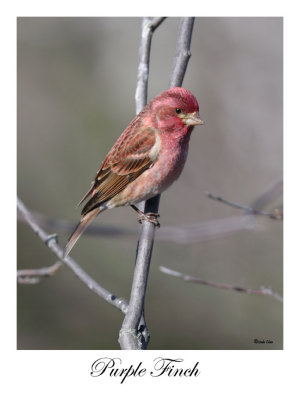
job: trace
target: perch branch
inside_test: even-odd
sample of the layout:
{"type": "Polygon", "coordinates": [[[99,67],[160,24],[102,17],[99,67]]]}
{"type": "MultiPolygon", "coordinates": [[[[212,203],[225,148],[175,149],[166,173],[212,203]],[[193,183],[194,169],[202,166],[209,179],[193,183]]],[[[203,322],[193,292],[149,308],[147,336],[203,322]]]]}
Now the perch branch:
{"type": "MultiPolygon", "coordinates": [[[[148,276],[155,234],[155,226],[151,223],[147,221],[143,221],[140,233],[137,250],[136,262],[130,300],[127,314],[124,319],[120,333],[119,341],[122,349],[140,349],[146,347],[147,343],[142,347],[138,337],[138,325],[141,317],[144,311],[144,302],[148,276]]],[[[181,18],[177,40],[176,54],[170,80],[169,87],[178,86],[182,84],[188,61],[190,57],[190,44],[194,21],[194,17],[186,17],[181,18]]],[[[149,23],[149,19],[144,19],[143,26],[140,50],[140,62],[142,62],[142,67],[138,69],[146,71],[146,76],[140,85],[141,78],[138,78],[138,87],[136,98],[137,100],[141,99],[141,102],[137,104],[137,111],[139,111],[145,106],[147,99],[147,89],[149,65],[150,53],[150,45],[145,45],[145,41],[151,41],[152,31],[145,31],[145,25],[149,23]],[[144,64],[145,58],[148,63],[146,68],[144,64]],[[140,95],[140,89],[143,95],[140,95]]],[[[143,209],[145,213],[151,212],[157,214],[159,206],[160,195],[146,201],[143,209]]]]}
{"type": "MultiPolygon", "coordinates": [[[[131,349],[146,349],[150,336],[145,323],[143,313],[145,292],[153,243],[147,248],[144,243],[144,235],[142,231],[140,235],[137,250],[136,264],[134,272],[131,292],[128,310],[123,321],[119,336],[119,342],[122,350],[131,349]],[[149,260],[149,264],[143,264],[138,261],[138,255],[142,255],[141,250],[149,260]],[[141,245],[141,240],[143,241],[141,245]]],[[[136,92],[135,98],[136,102],[136,111],[137,115],[147,104],[147,94],[149,74],[149,66],[152,35],[156,28],[163,22],[164,18],[143,18],[141,39],[139,51],[139,61],[136,92]]],[[[140,204],[140,208],[146,210],[144,202],[140,204]]],[[[148,230],[154,226],[149,222],[148,230]]]]}
{"type": "Polygon", "coordinates": [[[159,268],[161,272],[166,273],[164,274],[170,275],[182,279],[187,282],[191,282],[220,289],[230,290],[252,295],[268,295],[274,297],[277,301],[283,302],[283,298],[277,293],[272,291],[271,288],[267,288],[262,286],[260,289],[252,289],[235,286],[223,283],[219,283],[201,279],[188,275],[179,272],[161,265],[159,268]]]}

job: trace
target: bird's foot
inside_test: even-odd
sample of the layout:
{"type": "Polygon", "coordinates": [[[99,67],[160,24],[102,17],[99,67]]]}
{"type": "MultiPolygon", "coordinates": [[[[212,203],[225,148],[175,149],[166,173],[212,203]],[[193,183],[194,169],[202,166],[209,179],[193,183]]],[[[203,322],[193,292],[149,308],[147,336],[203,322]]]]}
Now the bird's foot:
{"type": "Polygon", "coordinates": [[[131,206],[138,214],[139,215],[138,220],[139,223],[142,223],[142,221],[147,221],[152,223],[159,228],[160,226],[158,219],[161,216],[157,213],[151,212],[145,213],[139,210],[135,205],[131,205],[131,206]]]}
{"type": "Polygon", "coordinates": [[[140,211],[138,219],[139,223],[142,223],[142,221],[147,221],[152,223],[159,228],[160,226],[160,222],[159,224],[158,218],[161,216],[157,213],[148,212],[150,213],[144,213],[140,211]]]}

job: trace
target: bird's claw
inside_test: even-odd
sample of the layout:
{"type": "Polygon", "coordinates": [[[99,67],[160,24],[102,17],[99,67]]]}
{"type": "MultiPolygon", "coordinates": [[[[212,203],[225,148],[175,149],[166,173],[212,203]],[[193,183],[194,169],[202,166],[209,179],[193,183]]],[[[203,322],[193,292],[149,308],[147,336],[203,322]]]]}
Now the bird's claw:
{"type": "Polygon", "coordinates": [[[143,213],[139,214],[138,221],[140,223],[142,223],[142,221],[147,221],[153,224],[157,227],[159,228],[160,226],[160,222],[159,224],[158,218],[161,216],[157,213],[150,212],[148,213],[143,213]]]}

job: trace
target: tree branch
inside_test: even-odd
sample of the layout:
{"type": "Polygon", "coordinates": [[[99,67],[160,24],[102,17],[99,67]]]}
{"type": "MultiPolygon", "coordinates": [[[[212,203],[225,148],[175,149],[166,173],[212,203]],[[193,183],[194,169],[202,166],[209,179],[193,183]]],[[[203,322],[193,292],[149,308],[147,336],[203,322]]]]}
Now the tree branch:
{"type": "Polygon", "coordinates": [[[142,24],[142,32],[140,45],[139,52],[139,61],[137,77],[137,83],[135,96],[136,106],[136,115],[144,108],[147,103],[149,73],[150,53],[152,37],[153,32],[157,29],[166,17],[160,17],[154,18],[144,17],[142,24]]]}
{"type": "MultiPolygon", "coordinates": [[[[143,236],[142,231],[138,240],[136,263],[134,272],[131,293],[128,310],[124,319],[119,335],[119,342],[122,349],[146,349],[150,336],[145,323],[143,314],[144,300],[151,256],[153,243],[147,248],[139,245],[143,236]],[[138,262],[138,254],[143,248],[143,252],[147,253],[149,263],[143,265],[138,262]]],[[[147,104],[147,97],[149,73],[150,54],[152,35],[156,28],[162,23],[165,18],[147,18],[143,18],[141,39],[139,51],[139,62],[137,78],[137,85],[135,97],[136,103],[136,111],[137,115],[147,104]]],[[[145,211],[145,201],[138,206],[145,211]]],[[[154,225],[149,223],[148,229],[154,225]]],[[[144,223],[141,228],[143,229],[144,223]]]]}
{"type": "MultiPolygon", "coordinates": [[[[151,222],[143,221],[138,243],[135,268],[128,311],[124,319],[120,333],[119,340],[122,349],[142,349],[138,336],[138,327],[141,316],[143,315],[145,295],[155,233],[155,227],[151,222]]],[[[190,45],[192,32],[194,21],[194,17],[185,17],[181,19],[177,41],[176,54],[173,67],[169,87],[177,86],[181,86],[190,56],[190,45]]],[[[139,73],[145,72],[143,81],[138,74],[138,85],[136,99],[141,102],[137,104],[137,111],[141,110],[141,106],[145,107],[147,96],[147,88],[150,52],[150,48],[151,38],[153,30],[146,29],[145,26],[149,23],[149,19],[144,19],[143,26],[140,50],[140,58],[141,68],[138,69],[139,73]],[[149,63],[145,67],[145,60],[149,63]]],[[[144,211],[146,213],[150,212],[157,213],[159,207],[160,195],[150,199],[145,202],[144,211]]]]}
{"type": "Polygon", "coordinates": [[[190,47],[195,17],[185,17],[181,18],[177,40],[176,53],[173,65],[173,67],[169,83],[169,88],[176,87],[180,87],[183,81],[188,63],[191,56],[190,47]]]}
{"type": "Polygon", "coordinates": [[[123,313],[127,312],[128,303],[125,299],[119,298],[108,291],[100,285],[92,278],[69,256],[63,259],[63,249],[58,245],[57,240],[57,235],[48,235],[37,223],[32,215],[21,200],[18,197],[17,202],[17,206],[19,211],[23,216],[26,221],[36,234],[47,246],[60,260],[64,264],[73,271],[73,272],[88,288],[110,304],[122,311],[123,313]]]}
{"type": "Polygon", "coordinates": [[[210,193],[207,193],[207,197],[214,200],[218,201],[222,203],[230,206],[236,208],[246,211],[248,213],[256,215],[266,216],[272,219],[281,220],[283,219],[283,215],[281,211],[279,209],[275,209],[274,212],[270,213],[271,212],[260,211],[251,207],[245,206],[226,200],[220,196],[216,196],[210,193]]]}
{"type": "Polygon", "coordinates": [[[271,288],[267,288],[262,286],[260,289],[254,289],[244,288],[223,283],[219,283],[201,279],[184,274],[164,266],[159,266],[159,270],[164,273],[184,280],[184,281],[191,282],[220,289],[224,289],[254,295],[268,295],[274,297],[277,301],[283,302],[283,298],[277,293],[272,291],[271,288]]]}
{"type": "Polygon", "coordinates": [[[58,261],[53,265],[49,267],[44,267],[37,269],[21,269],[17,270],[17,279],[18,283],[23,284],[35,284],[40,282],[42,278],[46,277],[50,277],[54,275],[59,268],[63,265],[61,261],[58,261]]]}

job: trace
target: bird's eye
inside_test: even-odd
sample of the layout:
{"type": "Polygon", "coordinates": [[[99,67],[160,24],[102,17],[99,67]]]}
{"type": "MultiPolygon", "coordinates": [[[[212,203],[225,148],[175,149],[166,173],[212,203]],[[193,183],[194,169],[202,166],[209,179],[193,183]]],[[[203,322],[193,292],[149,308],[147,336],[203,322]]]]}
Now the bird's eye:
{"type": "Polygon", "coordinates": [[[175,108],[177,109],[175,110],[177,114],[179,114],[183,111],[179,108],[175,108]]]}

